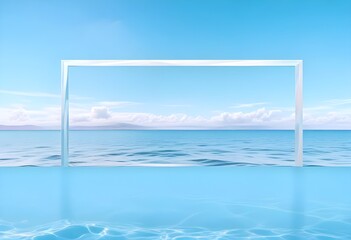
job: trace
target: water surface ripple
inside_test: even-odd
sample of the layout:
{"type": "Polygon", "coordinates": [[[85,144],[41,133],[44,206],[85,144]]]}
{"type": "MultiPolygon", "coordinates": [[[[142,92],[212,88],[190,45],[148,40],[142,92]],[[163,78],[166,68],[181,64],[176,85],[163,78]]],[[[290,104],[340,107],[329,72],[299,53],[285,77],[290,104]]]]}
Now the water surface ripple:
{"type": "MultiPolygon", "coordinates": [[[[70,131],[70,163],[74,166],[249,166],[256,165],[279,166],[294,166],[294,131],[254,131],[249,131],[70,131]]],[[[60,131],[0,131],[0,166],[60,166],[60,131]]],[[[304,131],[304,160],[305,166],[351,166],[351,131],[304,131]]]]}

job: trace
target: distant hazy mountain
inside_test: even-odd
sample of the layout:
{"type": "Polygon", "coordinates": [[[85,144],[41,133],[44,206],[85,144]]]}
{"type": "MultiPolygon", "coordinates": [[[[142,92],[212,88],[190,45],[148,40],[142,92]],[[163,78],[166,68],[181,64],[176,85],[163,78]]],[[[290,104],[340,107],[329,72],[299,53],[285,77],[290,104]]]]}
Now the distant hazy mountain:
{"type": "Polygon", "coordinates": [[[18,126],[14,125],[13,126],[11,125],[0,125],[0,130],[44,130],[44,128],[42,127],[37,126],[33,125],[16,125],[18,126]]]}
{"type": "MultiPolygon", "coordinates": [[[[151,129],[149,128],[133,124],[123,123],[119,123],[117,124],[112,125],[96,126],[70,126],[70,130],[135,130],[140,129],[138,130],[145,129],[151,129]]],[[[43,127],[32,125],[0,125],[0,130],[58,130],[61,128],[59,127],[43,127]]]]}
{"type": "Polygon", "coordinates": [[[123,123],[116,123],[118,124],[99,126],[72,126],[71,125],[70,130],[124,130],[149,129],[149,128],[142,126],[133,124],[123,123]]]}

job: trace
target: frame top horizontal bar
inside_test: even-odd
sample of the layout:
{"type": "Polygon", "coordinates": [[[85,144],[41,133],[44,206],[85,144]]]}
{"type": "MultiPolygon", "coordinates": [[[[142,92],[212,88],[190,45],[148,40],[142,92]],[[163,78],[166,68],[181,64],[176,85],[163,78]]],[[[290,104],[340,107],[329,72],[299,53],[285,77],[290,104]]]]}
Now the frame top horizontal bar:
{"type": "Polygon", "coordinates": [[[62,64],[66,67],[70,67],[96,66],[213,66],[261,66],[296,66],[302,63],[302,60],[62,60],[62,64]]]}

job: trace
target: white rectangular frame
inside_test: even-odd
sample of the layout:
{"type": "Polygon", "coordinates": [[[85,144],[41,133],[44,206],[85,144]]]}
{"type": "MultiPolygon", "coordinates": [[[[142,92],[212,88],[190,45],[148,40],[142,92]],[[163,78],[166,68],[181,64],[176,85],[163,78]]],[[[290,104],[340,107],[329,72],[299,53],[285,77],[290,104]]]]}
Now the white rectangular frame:
{"type": "Polygon", "coordinates": [[[154,67],[171,67],[169,66],[178,67],[182,66],[201,67],[258,67],[278,67],[282,66],[287,67],[295,67],[295,166],[303,166],[303,60],[61,60],[61,93],[62,97],[61,134],[61,166],[69,166],[69,96],[68,77],[69,67],[107,66],[154,67]]]}

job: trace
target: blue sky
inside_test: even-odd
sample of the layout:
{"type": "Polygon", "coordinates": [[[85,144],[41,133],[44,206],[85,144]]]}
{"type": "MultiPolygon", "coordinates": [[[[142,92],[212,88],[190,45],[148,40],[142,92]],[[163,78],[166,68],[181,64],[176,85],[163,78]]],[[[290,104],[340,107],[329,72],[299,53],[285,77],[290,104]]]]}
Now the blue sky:
{"type": "MultiPolygon", "coordinates": [[[[60,59],[302,59],[304,63],[304,80],[305,124],[307,128],[327,129],[351,129],[351,2],[347,0],[323,1],[254,0],[232,1],[106,1],[88,1],[0,0],[0,125],[23,125],[58,126],[60,117],[60,59]]],[[[294,87],[293,80],[293,70],[289,68],[232,68],[228,69],[190,68],[120,68],[76,68],[71,73],[71,124],[76,125],[104,125],[125,123],[162,128],[293,128],[294,87]]]]}

